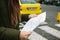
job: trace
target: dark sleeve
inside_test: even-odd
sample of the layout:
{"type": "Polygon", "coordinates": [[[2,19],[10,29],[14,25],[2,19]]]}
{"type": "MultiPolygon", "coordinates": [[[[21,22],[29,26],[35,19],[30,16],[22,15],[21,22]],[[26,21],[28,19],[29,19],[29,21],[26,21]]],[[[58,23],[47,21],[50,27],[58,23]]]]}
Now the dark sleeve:
{"type": "Polygon", "coordinates": [[[28,21],[29,19],[28,15],[29,17],[29,14],[22,14],[21,17],[21,21],[28,21]]]}
{"type": "Polygon", "coordinates": [[[4,27],[0,27],[0,40],[19,40],[19,35],[20,31],[15,29],[6,28],[4,27]]]}

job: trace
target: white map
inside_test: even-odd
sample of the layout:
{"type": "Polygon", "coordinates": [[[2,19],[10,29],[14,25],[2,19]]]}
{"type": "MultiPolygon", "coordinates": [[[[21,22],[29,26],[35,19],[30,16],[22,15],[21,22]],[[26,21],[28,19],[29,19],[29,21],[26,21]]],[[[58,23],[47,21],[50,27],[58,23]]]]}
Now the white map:
{"type": "Polygon", "coordinates": [[[28,31],[26,32],[31,31],[32,31],[39,25],[43,22],[45,22],[46,18],[46,12],[44,12],[40,14],[36,17],[30,19],[24,26],[21,31],[28,31]]]}

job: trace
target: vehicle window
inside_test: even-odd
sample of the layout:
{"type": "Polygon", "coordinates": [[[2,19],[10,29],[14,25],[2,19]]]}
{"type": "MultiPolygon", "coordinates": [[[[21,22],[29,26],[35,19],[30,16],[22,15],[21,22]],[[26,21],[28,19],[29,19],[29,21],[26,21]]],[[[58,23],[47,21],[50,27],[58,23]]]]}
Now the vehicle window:
{"type": "Polygon", "coordinates": [[[33,4],[38,3],[34,0],[21,0],[19,1],[23,4],[33,4]]]}

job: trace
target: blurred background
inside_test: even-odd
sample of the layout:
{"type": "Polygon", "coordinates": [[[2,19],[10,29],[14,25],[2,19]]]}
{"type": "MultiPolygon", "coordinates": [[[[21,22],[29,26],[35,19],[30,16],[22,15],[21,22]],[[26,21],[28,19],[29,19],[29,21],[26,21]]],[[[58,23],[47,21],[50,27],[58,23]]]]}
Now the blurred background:
{"type": "MultiPolygon", "coordinates": [[[[40,6],[42,11],[42,12],[46,12],[47,14],[47,16],[45,17],[47,17],[45,22],[44,22],[37,27],[33,32],[32,35],[27,39],[30,40],[60,40],[60,0],[34,0],[40,4],[42,5],[40,6]]],[[[24,25],[26,22],[21,23],[24,24],[20,27],[24,26],[24,25]]]]}
{"type": "Polygon", "coordinates": [[[48,4],[53,5],[60,6],[60,0],[35,0],[38,2],[42,4],[48,4]]]}

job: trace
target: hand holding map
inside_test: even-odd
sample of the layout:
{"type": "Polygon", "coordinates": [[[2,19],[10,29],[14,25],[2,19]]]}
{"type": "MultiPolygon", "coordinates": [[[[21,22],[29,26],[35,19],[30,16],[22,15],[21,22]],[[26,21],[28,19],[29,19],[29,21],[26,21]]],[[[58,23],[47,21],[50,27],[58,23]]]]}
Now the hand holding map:
{"type": "Polygon", "coordinates": [[[32,18],[26,23],[21,31],[28,31],[26,32],[30,31],[33,31],[39,24],[40,26],[40,23],[44,22],[46,19],[46,12],[44,12],[40,14],[36,17],[32,18]]]}

